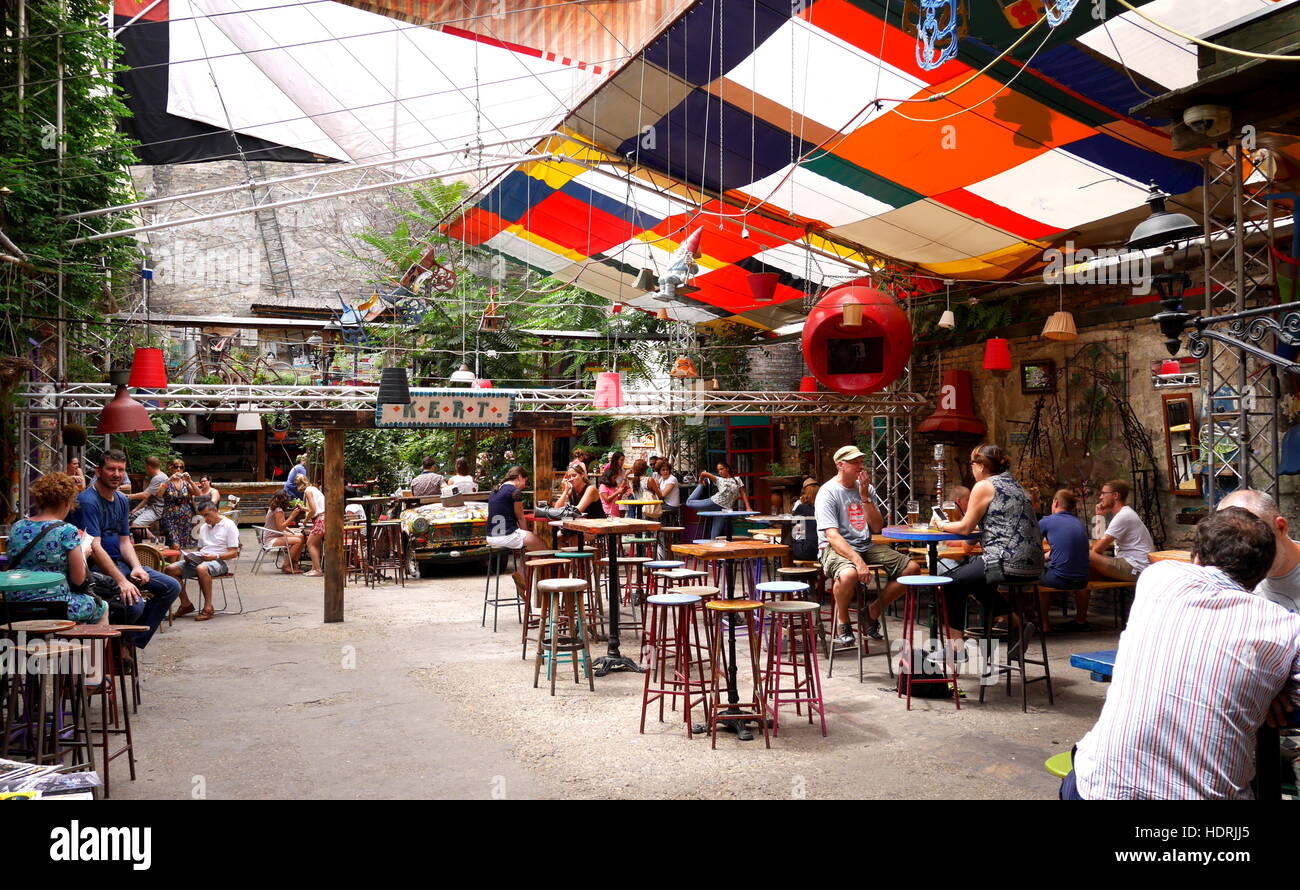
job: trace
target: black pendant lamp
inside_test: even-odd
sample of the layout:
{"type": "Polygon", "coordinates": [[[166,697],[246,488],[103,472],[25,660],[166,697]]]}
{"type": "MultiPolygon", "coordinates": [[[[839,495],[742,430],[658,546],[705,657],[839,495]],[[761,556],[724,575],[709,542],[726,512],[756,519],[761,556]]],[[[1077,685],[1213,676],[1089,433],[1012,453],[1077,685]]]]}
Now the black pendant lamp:
{"type": "Polygon", "coordinates": [[[411,400],[406,369],[402,367],[383,367],[377,397],[377,403],[381,405],[390,404],[410,404],[411,400]]]}
{"type": "Polygon", "coordinates": [[[1179,241],[1199,237],[1203,234],[1203,227],[1185,214],[1167,211],[1164,203],[1170,196],[1162,191],[1156,183],[1152,182],[1146,202],[1152,210],[1151,216],[1141,222],[1133,231],[1127,243],[1127,247],[1132,250],[1143,250],[1167,245],[1179,241]]]}

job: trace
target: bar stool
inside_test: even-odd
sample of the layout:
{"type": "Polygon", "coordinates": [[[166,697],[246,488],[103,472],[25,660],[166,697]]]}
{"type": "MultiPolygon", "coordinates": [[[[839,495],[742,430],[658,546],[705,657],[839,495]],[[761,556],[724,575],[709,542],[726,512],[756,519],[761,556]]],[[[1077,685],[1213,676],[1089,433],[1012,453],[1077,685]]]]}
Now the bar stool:
{"type": "Polygon", "coordinates": [[[723,701],[723,674],[727,669],[723,638],[724,621],[714,620],[713,664],[712,687],[708,715],[713,748],[716,749],[718,727],[722,722],[756,720],[762,728],[766,747],[770,749],[770,738],[764,700],[762,680],[759,667],[759,642],[755,622],[756,614],[762,610],[762,604],[748,599],[714,600],[706,604],[706,608],[714,613],[716,618],[726,615],[735,618],[743,616],[748,634],[752,677],[752,694],[749,701],[738,701],[735,707],[723,701]]]}
{"type": "Polygon", "coordinates": [[[557,665],[566,662],[573,664],[574,682],[580,683],[578,665],[580,660],[590,688],[594,693],[594,683],[590,654],[583,622],[584,605],[583,601],[587,590],[586,581],[576,578],[552,578],[539,581],[537,588],[542,599],[535,665],[534,688],[538,687],[542,663],[546,663],[551,695],[555,696],[557,665]]]}
{"type": "MultiPolygon", "coordinates": [[[[812,565],[786,566],[777,568],[774,580],[795,581],[801,581],[808,584],[811,592],[809,598],[819,603],[818,619],[816,623],[816,631],[819,642],[825,645],[828,636],[823,621],[821,610],[826,598],[824,572],[819,564],[812,565]]],[[[831,619],[833,624],[833,613],[831,619]]]]}
{"type": "MultiPolygon", "coordinates": [[[[363,579],[365,574],[365,533],[363,525],[344,525],[344,549],[346,564],[345,582],[363,579]]],[[[288,560],[288,552],[286,548],[284,557],[288,560]]],[[[296,571],[298,566],[292,566],[296,571]]]]}
{"type": "Polygon", "coordinates": [[[588,634],[592,640],[603,640],[607,638],[603,629],[605,622],[603,601],[598,592],[601,588],[601,576],[598,570],[599,564],[593,551],[545,551],[553,557],[570,561],[571,565],[568,575],[587,581],[592,594],[586,598],[586,617],[588,634]]]}
{"type": "Polygon", "coordinates": [[[520,660],[527,660],[527,647],[530,631],[539,627],[542,619],[541,598],[537,586],[541,580],[570,577],[571,561],[558,556],[527,559],[524,565],[525,578],[529,588],[523,602],[523,615],[521,631],[523,652],[520,660]],[[534,613],[534,604],[536,602],[538,611],[534,613]]]}
{"type": "Polygon", "coordinates": [[[770,602],[764,606],[768,627],[767,658],[763,681],[768,712],[772,715],[772,734],[779,737],[779,709],[782,704],[794,704],[798,716],[801,712],[801,705],[807,705],[809,725],[813,722],[814,710],[820,716],[822,736],[827,735],[824,707],[817,660],[817,645],[815,629],[818,604],[811,600],[798,599],[770,602]],[[788,643],[788,658],[784,647],[788,643]],[[788,677],[789,685],[782,685],[788,677]]]}
{"type": "MultiPolygon", "coordinates": [[[[1055,705],[1046,643],[1046,633],[1038,632],[1041,650],[1041,659],[1029,659],[1025,654],[1027,638],[1034,633],[1035,625],[1031,618],[1037,619],[1038,597],[1036,583],[1006,583],[999,586],[999,590],[1004,593],[1011,607],[1008,629],[1008,637],[1013,627],[1019,627],[1018,638],[1013,646],[1008,638],[1007,661],[1003,664],[990,663],[986,673],[1000,675],[1005,673],[1007,680],[1007,695],[1011,696],[1012,674],[1019,673],[1022,692],[1022,712],[1027,713],[1027,687],[1034,682],[1045,682],[1050,705],[1055,705]],[[1028,680],[1026,672],[1026,663],[1042,667],[1043,674],[1028,680]]],[[[984,618],[983,651],[991,662],[992,615],[984,618]]],[[[986,684],[981,681],[979,700],[983,703],[986,684]]]]}
{"type": "Polygon", "coordinates": [[[721,588],[704,585],[692,585],[673,588],[672,593],[689,594],[698,597],[700,602],[695,605],[696,616],[702,620],[704,625],[704,635],[701,646],[697,650],[696,659],[703,665],[707,665],[706,676],[711,675],[712,665],[714,654],[712,649],[713,639],[713,627],[714,615],[706,608],[707,603],[721,597],[721,588]]]}
{"type": "Polygon", "coordinates": [[[709,715],[708,688],[701,662],[692,658],[692,652],[699,652],[699,627],[695,617],[697,605],[702,601],[699,596],[681,593],[654,594],[648,598],[648,645],[649,661],[646,666],[641,714],[640,731],[643,735],[646,713],[651,701],[659,701],[659,721],[663,723],[665,699],[672,698],[674,711],[679,697],[683,702],[683,714],[688,738],[692,735],[693,724],[691,718],[693,706],[697,703],[704,707],[706,723],[709,715]],[[692,678],[691,669],[694,664],[697,677],[692,678]]]}
{"type": "Polygon", "coordinates": [[[522,549],[492,548],[489,553],[485,583],[481,627],[486,625],[486,613],[490,604],[494,616],[493,631],[496,632],[498,627],[498,612],[502,608],[516,607],[517,617],[522,623],[522,607],[524,603],[519,589],[516,584],[514,592],[503,597],[499,592],[501,574],[511,567],[512,560],[516,572],[519,568],[522,549]]]}
{"type": "MultiPolygon", "coordinates": [[[[628,546],[631,550],[630,555],[641,557],[647,556],[646,547],[657,544],[657,539],[652,536],[638,536],[636,537],[627,537],[622,539],[622,543],[628,546]]],[[[620,559],[625,558],[620,555],[620,559]]]]}
{"type": "Polygon", "coordinates": [[[943,576],[921,575],[903,575],[897,580],[906,586],[904,613],[904,628],[900,653],[900,662],[898,678],[898,696],[901,697],[905,686],[907,695],[907,709],[910,710],[913,686],[921,684],[951,683],[955,706],[960,711],[960,699],[956,661],[954,656],[951,678],[948,674],[948,616],[942,586],[952,582],[951,578],[943,576]],[[924,590],[929,590],[934,596],[936,623],[941,661],[939,678],[929,677],[928,666],[931,662],[923,656],[920,660],[925,678],[916,678],[917,661],[913,639],[915,629],[918,594],[924,590]]]}
{"type": "Polygon", "coordinates": [[[680,537],[685,531],[685,527],[671,526],[662,526],[656,533],[659,542],[657,556],[662,559],[672,559],[672,548],[678,541],[680,537]]]}
{"type": "Polygon", "coordinates": [[[373,551],[368,554],[368,577],[373,584],[378,584],[385,573],[391,571],[393,580],[404,586],[406,574],[406,559],[402,540],[400,520],[378,520],[372,523],[373,551]]]}
{"type": "MultiPolygon", "coordinates": [[[[122,728],[118,728],[116,692],[113,681],[116,671],[113,660],[114,647],[110,641],[121,636],[120,632],[104,625],[82,625],[56,632],[58,638],[83,642],[89,647],[90,663],[97,666],[101,682],[96,693],[100,696],[100,741],[98,745],[103,752],[102,775],[105,799],[111,796],[110,767],[112,761],[125,753],[128,759],[130,779],[135,781],[135,765],[129,708],[121,708],[122,728]],[[125,744],[116,751],[109,752],[109,735],[125,735],[125,744]],[[110,720],[110,707],[113,715],[110,720]]],[[[83,673],[77,682],[86,684],[89,673],[83,673]]]]}

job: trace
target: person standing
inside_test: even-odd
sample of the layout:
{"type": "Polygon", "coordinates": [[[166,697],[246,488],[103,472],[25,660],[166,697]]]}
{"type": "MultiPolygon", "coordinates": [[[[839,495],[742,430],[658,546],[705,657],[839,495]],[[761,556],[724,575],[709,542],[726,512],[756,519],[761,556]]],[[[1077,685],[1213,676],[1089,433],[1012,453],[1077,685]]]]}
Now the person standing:
{"type": "Polygon", "coordinates": [[[212,483],[209,475],[203,474],[195,486],[194,493],[194,500],[197,508],[198,501],[207,500],[215,507],[219,508],[220,500],[220,492],[212,483]]]}
{"type": "Polygon", "coordinates": [[[161,526],[169,547],[180,550],[191,549],[194,545],[193,534],[194,507],[193,498],[195,486],[185,468],[184,463],[178,459],[171,463],[171,475],[162,492],[163,507],[162,511],[161,526]]]}
{"type": "Polygon", "coordinates": [[[197,504],[200,526],[197,551],[182,552],[181,559],[167,566],[167,574],[176,579],[180,585],[180,604],[175,614],[176,618],[194,612],[195,608],[186,595],[184,579],[197,578],[204,603],[194,621],[209,621],[214,615],[212,596],[212,578],[230,574],[229,562],[237,558],[240,551],[239,531],[233,520],[222,516],[210,500],[202,499],[197,504]]]}
{"type": "Polygon", "coordinates": [[[125,623],[146,625],[148,630],[135,633],[134,645],[142,650],[149,642],[180,592],[179,582],[167,575],[142,566],[134,550],[128,520],[128,501],[118,489],[126,474],[126,455],[118,449],[112,449],[101,454],[94,484],[78,495],[76,507],[67,520],[93,537],[91,554],[93,565],[109,575],[118,586],[126,612],[125,623]],[[142,597],[137,583],[153,596],[147,600],[142,597]]]}
{"type": "MultiPolygon", "coordinates": [[[[673,472],[670,462],[665,458],[660,458],[654,466],[656,475],[650,477],[649,484],[652,495],[663,502],[659,520],[662,527],[681,527],[681,499],[680,482],[673,472]]],[[[671,559],[672,555],[668,546],[668,539],[666,535],[658,535],[659,543],[657,554],[660,559],[671,559]]]]}
{"type": "Polygon", "coordinates": [[[879,596],[868,602],[864,628],[872,639],[884,639],[878,625],[883,608],[903,594],[905,587],[897,580],[900,576],[920,573],[919,565],[894,549],[872,542],[872,535],[883,530],[884,520],[875,501],[875,491],[864,468],[865,454],[854,445],[845,445],[832,455],[838,474],[821,486],[814,499],[814,511],[818,535],[819,559],[826,578],[832,580],[837,632],[835,644],[852,646],[856,641],[850,617],[850,605],[859,587],[873,577],[870,565],[879,566],[886,574],[888,582],[879,596]]]}
{"type": "MultiPolygon", "coordinates": [[[[1051,547],[1051,554],[1040,580],[1040,585],[1061,590],[1076,590],[1076,619],[1057,628],[1064,632],[1089,632],[1092,628],[1086,623],[1089,595],[1087,587],[1090,560],[1087,528],[1074,512],[1077,501],[1074,491],[1062,489],[1055,493],[1051,506],[1052,513],[1039,521],[1040,532],[1051,547]]],[[[1049,616],[1050,592],[1040,591],[1040,614],[1044,633],[1050,630],[1049,616]]]]}
{"type": "Polygon", "coordinates": [[[820,485],[813,479],[805,479],[802,485],[799,499],[792,511],[792,515],[808,518],[794,523],[791,531],[792,541],[791,558],[800,561],[816,561],[818,557],[818,537],[816,529],[815,499],[820,490],[820,485]]]}
{"type": "Polygon", "coordinates": [[[71,588],[83,585],[87,577],[87,563],[78,528],[64,521],[75,504],[80,490],[73,479],[63,473],[49,473],[33,483],[30,490],[36,513],[29,519],[22,519],[11,526],[8,544],[8,570],[56,572],[66,579],[50,587],[7,592],[5,596],[10,602],[54,601],[66,603],[69,619],[83,624],[106,624],[108,620],[108,604],[92,595],[75,593],[71,588]]]}
{"type": "Polygon", "coordinates": [[[440,497],[444,478],[437,470],[437,460],[432,456],[426,456],[422,463],[422,472],[413,478],[410,484],[410,489],[413,496],[418,497],[440,497]]]}
{"type": "Polygon", "coordinates": [[[298,483],[307,511],[303,527],[307,532],[307,547],[312,569],[304,574],[305,577],[322,577],[322,550],[326,524],[325,501],[322,491],[312,483],[309,476],[304,474],[298,477],[298,483]]]}
{"type": "Polygon", "coordinates": [[[1226,507],[1207,516],[1195,527],[1192,564],[1169,560],[1155,563],[1139,575],[1133,608],[1119,643],[1115,671],[1098,721],[1076,746],[1072,770],[1061,783],[1060,799],[1179,799],[1252,799],[1250,783],[1256,772],[1256,732],[1262,724],[1276,725],[1279,716],[1300,706],[1300,618],[1250,591],[1266,576],[1276,556],[1275,532],[1266,523],[1241,507],[1226,507]]]}
{"type": "Polygon", "coordinates": [[[622,452],[615,452],[611,459],[602,472],[597,485],[597,492],[606,516],[610,518],[618,518],[621,514],[621,508],[616,502],[621,499],[626,499],[631,492],[622,469],[623,457],[622,452]]]}

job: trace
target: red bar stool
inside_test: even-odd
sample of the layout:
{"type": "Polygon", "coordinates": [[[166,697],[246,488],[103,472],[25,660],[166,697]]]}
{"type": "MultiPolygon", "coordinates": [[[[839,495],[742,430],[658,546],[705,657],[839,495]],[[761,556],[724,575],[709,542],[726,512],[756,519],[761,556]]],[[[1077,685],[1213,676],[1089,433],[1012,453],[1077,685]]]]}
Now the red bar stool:
{"type": "Polygon", "coordinates": [[[538,629],[542,620],[540,608],[542,604],[538,589],[538,585],[541,580],[570,577],[571,560],[556,556],[529,559],[522,564],[529,593],[523,598],[522,639],[523,653],[520,660],[527,660],[527,648],[530,631],[538,629]],[[540,611],[534,613],[534,603],[540,611]]]}
{"type": "Polygon", "coordinates": [[[897,578],[906,588],[904,610],[904,629],[901,643],[897,693],[900,698],[906,688],[907,709],[910,710],[913,686],[923,684],[951,683],[954,702],[959,711],[960,705],[956,659],[952,657],[952,673],[948,675],[948,666],[951,654],[948,645],[948,616],[942,587],[952,582],[950,577],[925,575],[905,575],[897,578]],[[933,662],[927,658],[924,651],[916,649],[913,640],[916,623],[917,599],[921,591],[929,591],[933,595],[940,655],[942,659],[938,677],[933,677],[929,668],[933,662]],[[923,676],[917,677],[919,667],[923,676]]]}
{"type": "Polygon", "coordinates": [[[762,728],[766,747],[771,748],[759,662],[759,641],[755,620],[763,604],[747,599],[709,601],[705,608],[715,613],[716,620],[725,615],[735,620],[743,616],[749,644],[752,678],[752,694],[748,701],[740,700],[733,706],[724,701],[726,662],[726,652],[724,648],[724,621],[715,620],[713,648],[715,655],[708,717],[712,739],[712,747],[716,749],[718,726],[725,721],[757,721],[762,728]]]}
{"type": "Polygon", "coordinates": [[[714,615],[706,608],[707,603],[721,597],[721,588],[704,585],[690,585],[674,588],[672,592],[697,596],[701,601],[695,606],[696,616],[703,621],[704,635],[701,646],[697,649],[696,660],[706,667],[706,676],[711,676],[712,664],[714,655],[712,650],[714,627],[713,628],[714,615]]]}
{"type": "Polygon", "coordinates": [[[648,600],[648,648],[649,660],[646,667],[641,714],[640,733],[644,734],[645,718],[650,703],[657,700],[659,704],[659,721],[663,722],[665,700],[671,698],[675,710],[678,697],[682,699],[684,720],[688,739],[694,730],[691,716],[694,704],[704,706],[706,723],[709,715],[708,687],[701,662],[691,656],[699,650],[700,632],[695,616],[696,607],[702,600],[693,594],[670,593],[652,595],[648,600]],[[696,675],[692,678],[692,665],[696,675]]]}
{"type": "Polygon", "coordinates": [[[772,717],[772,734],[779,737],[779,709],[782,704],[794,704],[798,716],[802,705],[807,705],[809,725],[813,723],[814,711],[820,716],[822,736],[826,737],[827,731],[817,658],[816,631],[818,604],[811,600],[784,600],[767,603],[764,608],[768,623],[767,658],[763,681],[767,708],[772,717]]]}

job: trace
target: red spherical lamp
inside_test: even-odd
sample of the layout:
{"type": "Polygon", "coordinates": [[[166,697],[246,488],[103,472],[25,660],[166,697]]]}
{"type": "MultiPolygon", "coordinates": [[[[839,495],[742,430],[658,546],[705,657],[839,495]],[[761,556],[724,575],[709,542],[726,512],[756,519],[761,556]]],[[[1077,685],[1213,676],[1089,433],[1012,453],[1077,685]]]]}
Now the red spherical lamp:
{"type": "Polygon", "coordinates": [[[802,345],[805,361],[812,375],[827,389],[849,395],[868,394],[882,390],[901,375],[910,357],[913,340],[912,328],[906,314],[893,297],[872,286],[868,280],[859,280],[832,288],[810,312],[802,333],[802,345]]]}

